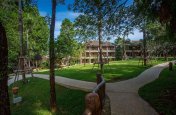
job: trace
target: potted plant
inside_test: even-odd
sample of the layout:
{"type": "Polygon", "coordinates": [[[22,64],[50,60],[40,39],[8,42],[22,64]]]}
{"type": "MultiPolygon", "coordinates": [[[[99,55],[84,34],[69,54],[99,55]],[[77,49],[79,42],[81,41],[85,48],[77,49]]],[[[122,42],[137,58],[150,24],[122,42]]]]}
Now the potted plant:
{"type": "Polygon", "coordinates": [[[13,87],[12,89],[12,93],[15,95],[19,94],[18,93],[19,87],[13,87]]]}

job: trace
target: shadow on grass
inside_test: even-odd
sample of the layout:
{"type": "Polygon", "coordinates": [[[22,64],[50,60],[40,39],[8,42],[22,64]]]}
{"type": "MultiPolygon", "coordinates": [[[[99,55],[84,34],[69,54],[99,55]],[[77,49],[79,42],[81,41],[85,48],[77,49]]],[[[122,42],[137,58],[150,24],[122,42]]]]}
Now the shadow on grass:
{"type": "MultiPolygon", "coordinates": [[[[49,81],[37,78],[29,78],[30,82],[26,84],[24,86],[20,80],[16,85],[20,88],[19,91],[19,95],[22,96],[23,100],[22,102],[17,105],[15,105],[11,104],[11,109],[12,115],[52,115],[50,111],[49,101],[50,96],[49,81]]],[[[83,113],[84,107],[84,98],[86,94],[86,92],[84,92],[77,90],[72,90],[67,88],[61,87],[63,86],[56,85],[56,94],[58,110],[56,114],[57,115],[77,115],[81,113],[83,113]]],[[[12,99],[12,95],[11,90],[12,86],[10,86],[9,89],[10,94],[10,98],[12,99]]]]}

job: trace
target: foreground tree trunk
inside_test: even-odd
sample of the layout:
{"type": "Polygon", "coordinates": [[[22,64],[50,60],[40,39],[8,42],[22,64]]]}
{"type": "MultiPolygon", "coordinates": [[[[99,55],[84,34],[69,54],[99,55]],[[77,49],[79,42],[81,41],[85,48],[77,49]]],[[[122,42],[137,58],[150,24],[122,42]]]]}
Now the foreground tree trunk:
{"type": "Polygon", "coordinates": [[[55,84],[54,68],[55,57],[54,54],[54,36],[55,22],[56,6],[56,0],[52,0],[52,16],[50,30],[50,44],[49,49],[50,53],[49,51],[50,61],[50,102],[51,110],[52,112],[56,112],[57,111],[56,100],[55,84]]]}
{"type": "Polygon", "coordinates": [[[147,60],[146,47],[146,32],[144,28],[143,33],[143,53],[144,57],[143,55],[144,66],[147,66],[147,60]]]}
{"type": "Polygon", "coordinates": [[[0,115],[10,115],[10,104],[9,100],[8,87],[8,67],[7,69],[8,61],[8,49],[7,42],[6,33],[4,28],[1,23],[0,21],[0,115]]]}
{"type": "MultiPolygon", "coordinates": [[[[22,9],[22,1],[20,0],[18,1],[18,5],[19,9],[18,8],[19,12],[19,33],[20,43],[20,60],[21,64],[19,65],[22,67],[20,67],[23,71],[24,69],[24,58],[21,58],[22,57],[24,57],[24,53],[23,42],[23,24],[22,9]]],[[[22,74],[23,83],[25,84],[27,82],[26,79],[24,71],[22,74]]]]}

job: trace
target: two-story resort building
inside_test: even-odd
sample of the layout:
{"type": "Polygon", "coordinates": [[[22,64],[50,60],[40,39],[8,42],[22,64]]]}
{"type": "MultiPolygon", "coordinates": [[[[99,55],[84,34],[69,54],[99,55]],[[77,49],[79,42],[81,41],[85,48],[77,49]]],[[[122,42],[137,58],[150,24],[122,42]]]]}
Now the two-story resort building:
{"type": "MultiPolygon", "coordinates": [[[[86,48],[84,52],[81,56],[80,59],[80,63],[94,63],[99,62],[99,42],[97,41],[90,41],[86,43],[86,48]]],[[[111,61],[115,60],[115,45],[111,43],[106,41],[107,42],[102,42],[102,51],[103,57],[102,55],[103,61],[111,61]]]]}
{"type": "Polygon", "coordinates": [[[141,41],[133,41],[135,40],[131,41],[130,42],[125,44],[126,54],[129,58],[132,58],[141,57],[142,51],[142,45],[141,41]]]}
{"type": "MultiPolygon", "coordinates": [[[[97,41],[90,41],[86,43],[85,51],[82,54],[80,58],[80,63],[94,63],[99,62],[99,42],[97,41]]],[[[141,52],[142,46],[140,41],[130,41],[129,43],[125,43],[125,48],[127,57],[130,58],[140,57],[141,56],[141,52]]],[[[106,42],[102,42],[102,47],[103,61],[105,62],[110,61],[114,61],[115,59],[115,49],[118,47],[114,46],[116,45],[107,41],[106,42]]]]}

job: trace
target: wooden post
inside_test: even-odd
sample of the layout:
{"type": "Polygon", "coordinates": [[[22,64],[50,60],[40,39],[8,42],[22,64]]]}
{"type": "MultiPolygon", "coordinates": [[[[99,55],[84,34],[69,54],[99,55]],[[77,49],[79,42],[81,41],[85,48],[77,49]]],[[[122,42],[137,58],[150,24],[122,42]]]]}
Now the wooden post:
{"type": "Polygon", "coordinates": [[[172,71],[173,69],[173,63],[171,62],[169,62],[169,70],[172,71]]]}
{"type": "Polygon", "coordinates": [[[83,114],[84,115],[101,115],[103,108],[103,107],[105,100],[105,82],[101,74],[102,73],[98,73],[96,74],[97,80],[97,86],[92,92],[92,93],[87,94],[85,98],[86,109],[85,110],[83,114]]]}
{"type": "Polygon", "coordinates": [[[97,92],[99,96],[100,100],[100,106],[102,110],[104,105],[105,99],[105,83],[97,92]]]}
{"type": "Polygon", "coordinates": [[[86,108],[83,115],[101,115],[100,100],[99,95],[95,93],[90,93],[86,95],[85,100],[85,104],[86,108]]]}
{"type": "MultiPolygon", "coordinates": [[[[102,104],[103,100],[103,88],[101,87],[97,92],[99,96],[100,100],[100,106],[102,110],[103,107],[103,102],[102,104]]],[[[97,78],[97,86],[100,82],[101,83],[102,80],[100,72],[99,74],[98,72],[96,76],[97,78]]]]}
{"type": "Polygon", "coordinates": [[[103,97],[102,103],[104,106],[105,96],[105,90],[106,86],[105,83],[102,87],[102,99],[103,97]]]}
{"type": "Polygon", "coordinates": [[[97,79],[97,84],[98,84],[102,81],[101,78],[101,73],[97,73],[96,75],[97,79]]]}

